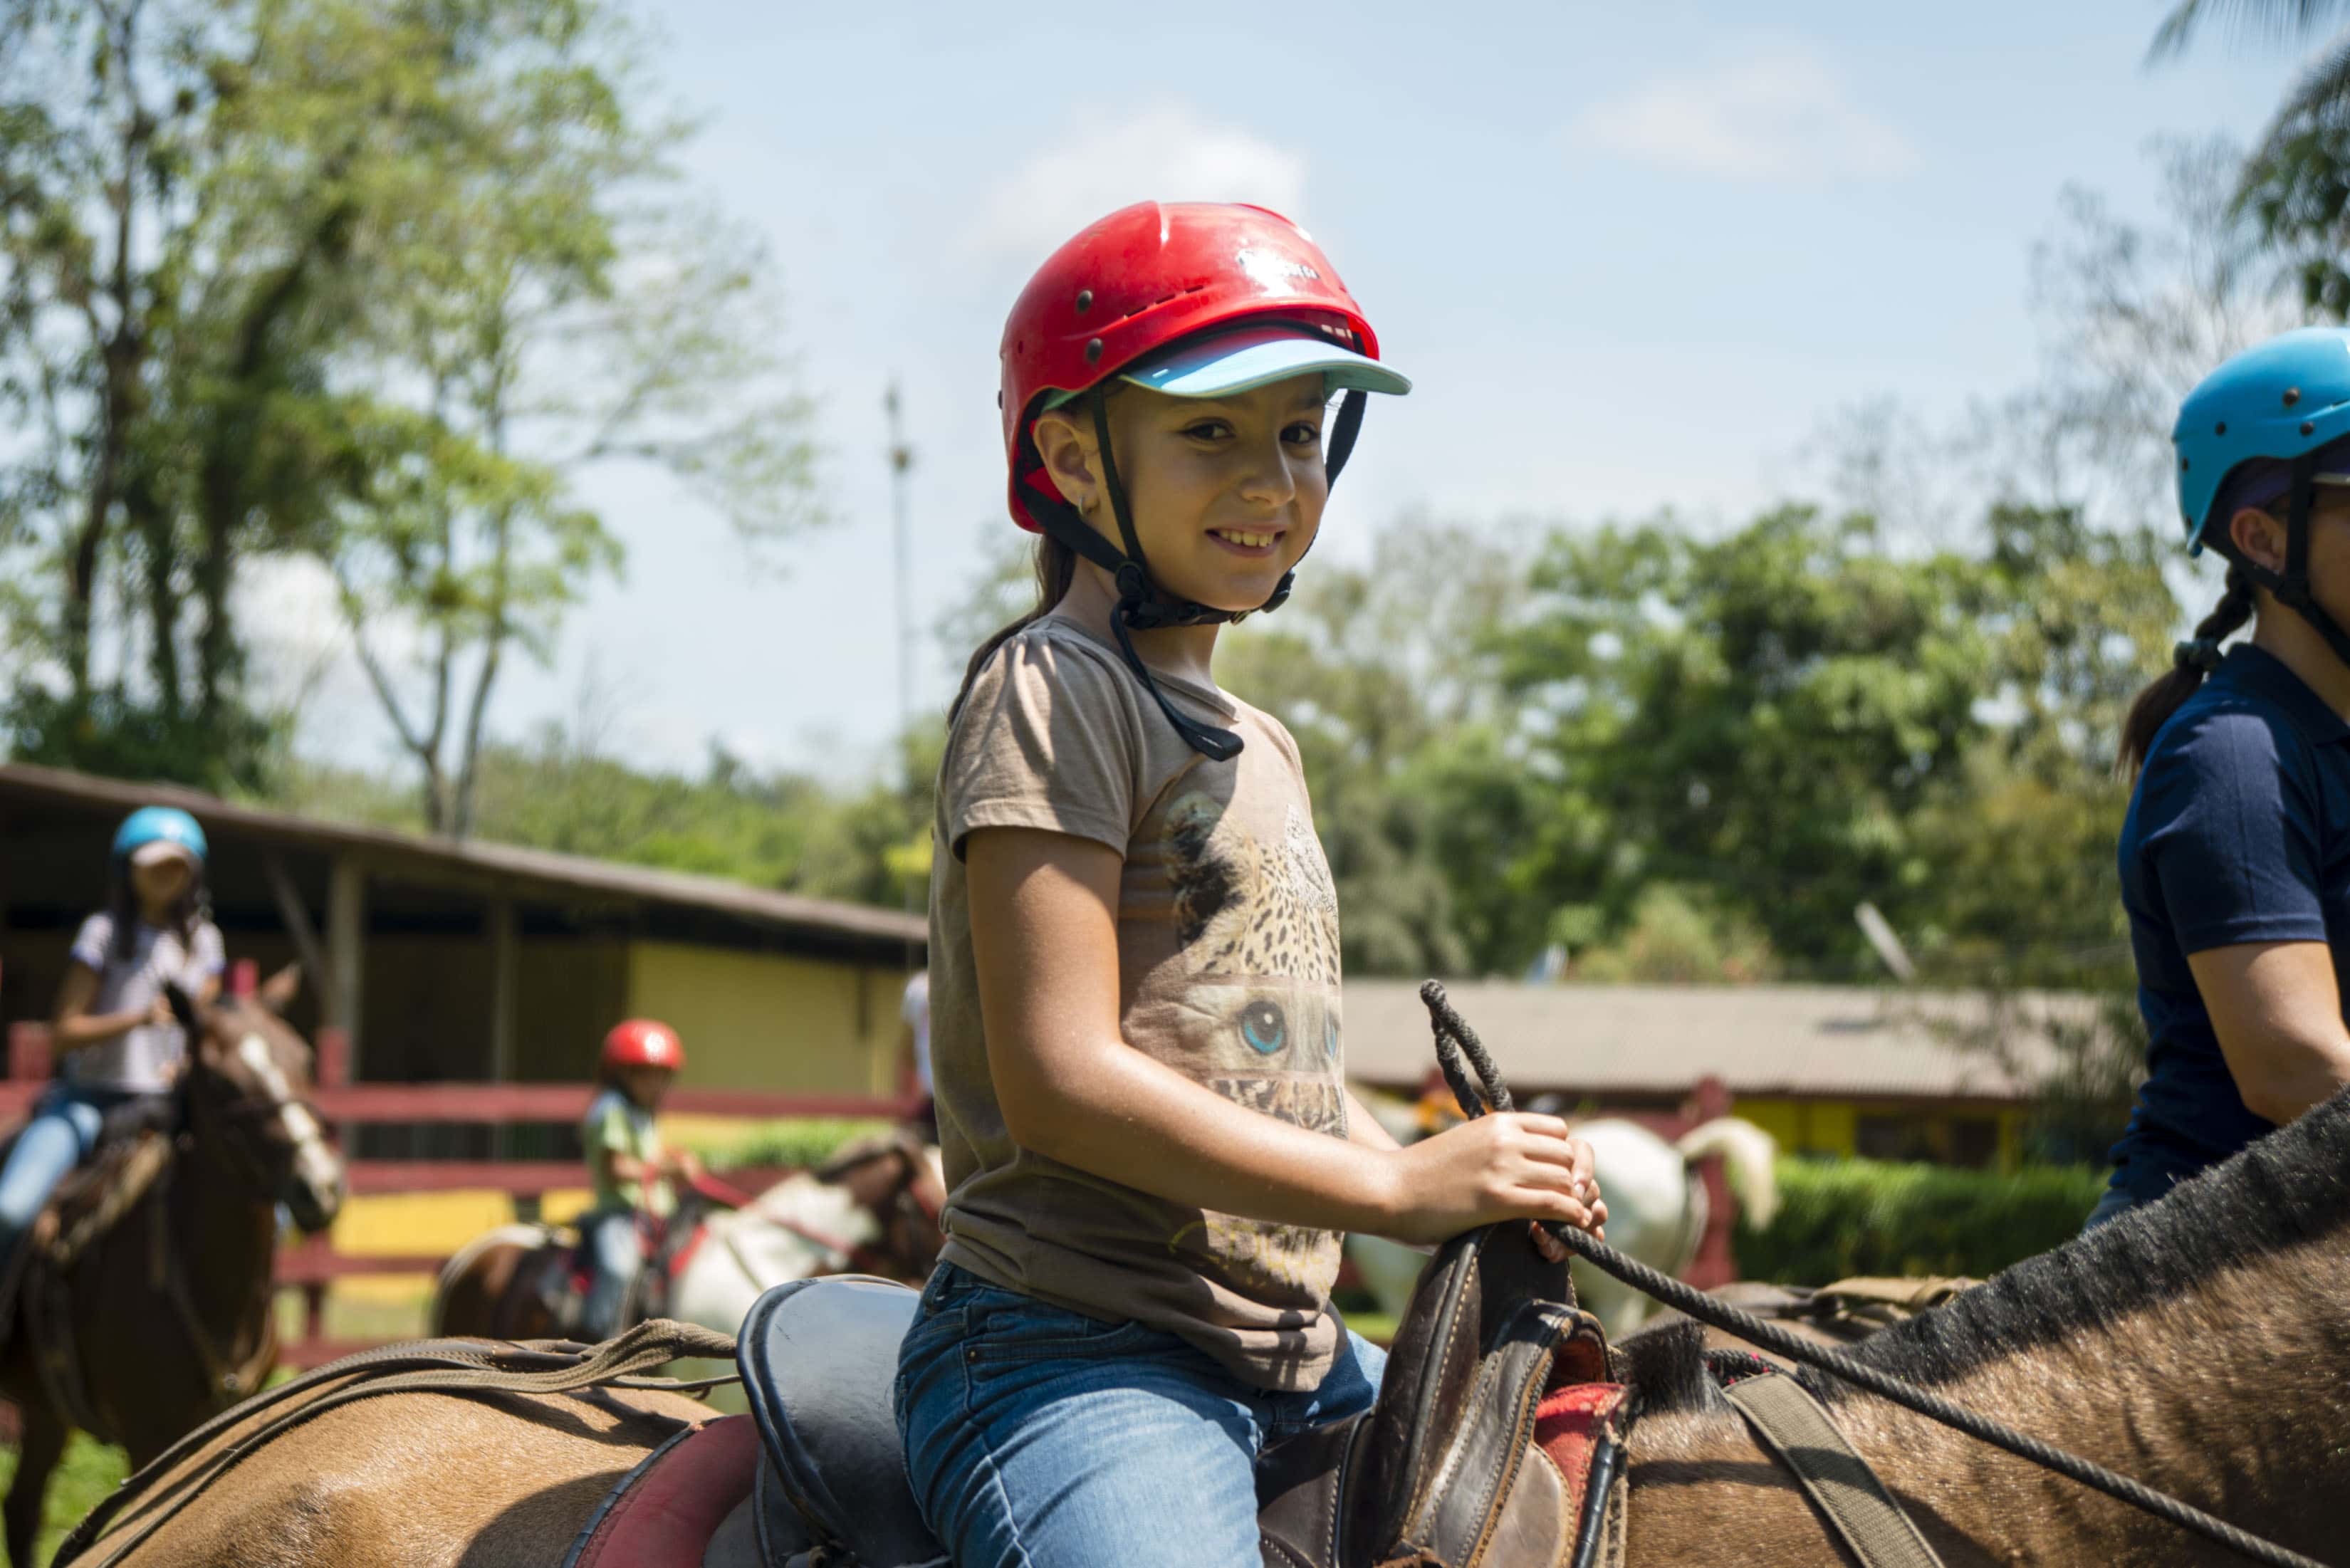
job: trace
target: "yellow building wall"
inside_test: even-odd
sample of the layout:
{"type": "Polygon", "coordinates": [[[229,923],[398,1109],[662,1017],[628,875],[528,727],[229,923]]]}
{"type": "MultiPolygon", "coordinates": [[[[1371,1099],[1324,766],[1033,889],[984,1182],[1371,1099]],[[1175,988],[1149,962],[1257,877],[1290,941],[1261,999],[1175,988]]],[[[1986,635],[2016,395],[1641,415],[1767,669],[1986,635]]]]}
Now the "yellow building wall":
{"type": "Polygon", "coordinates": [[[628,947],[628,1012],[660,1019],[679,1031],[689,1061],[681,1082],[686,1085],[874,1096],[893,1094],[902,974],[893,969],[773,953],[754,953],[640,940],[628,947]]]}
{"type": "Polygon", "coordinates": [[[1856,1151],[1856,1108],[1851,1103],[1740,1096],[1733,1102],[1732,1112],[1762,1127],[1776,1139],[1783,1153],[1850,1158],[1856,1151]]]}
{"type": "Polygon", "coordinates": [[[1908,1115],[1922,1124],[1936,1124],[1957,1118],[1990,1117],[1996,1124],[1996,1168],[2013,1171],[2022,1160],[2022,1108],[2010,1106],[1957,1111],[1929,1102],[1908,1106],[1873,1104],[1866,1107],[1852,1102],[1763,1097],[1738,1097],[1732,1112],[1762,1127],[1778,1141],[1782,1153],[1847,1158],[1857,1154],[1857,1124],[1862,1114],[1908,1115]]]}

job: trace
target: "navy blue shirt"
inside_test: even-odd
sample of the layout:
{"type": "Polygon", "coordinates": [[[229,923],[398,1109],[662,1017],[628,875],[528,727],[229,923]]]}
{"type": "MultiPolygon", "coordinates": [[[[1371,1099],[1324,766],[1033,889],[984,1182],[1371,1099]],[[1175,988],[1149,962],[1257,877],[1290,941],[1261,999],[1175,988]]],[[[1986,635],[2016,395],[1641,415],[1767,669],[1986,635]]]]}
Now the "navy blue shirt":
{"type": "Polygon", "coordinates": [[[2273,1127],[2241,1101],[2187,961],[2189,953],[2243,943],[2317,940],[2330,943],[2337,981],[2350,996],[2350,728],[2281,661],[2250,644],[2240,644],[2158,732],[2137,784],[2120,839],[2118,868],[2139,983],[2138,1001],[2149,1034],[2148,1075],[2126,1134],[2111,1153],[2116,1168],[2111,1184],[2142,1201],[2158,1198],[2177,1181],[2226,1158],[2273,1127]]]}

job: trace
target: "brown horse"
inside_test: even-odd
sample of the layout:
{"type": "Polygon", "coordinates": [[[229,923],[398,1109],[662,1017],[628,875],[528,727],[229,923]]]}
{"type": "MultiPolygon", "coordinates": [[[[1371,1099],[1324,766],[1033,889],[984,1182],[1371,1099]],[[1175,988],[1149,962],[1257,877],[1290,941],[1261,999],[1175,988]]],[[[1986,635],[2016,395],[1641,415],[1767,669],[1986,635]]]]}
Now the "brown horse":
{"type": "MultiPolygon", "coordinates": [[[[2305,1552],[2338,1554],[2343,1499],[2350,1496],[2350,1090],[2168,1198],[1865,1342],[1853,1354],[2305,1552]]],[[[193,1490],[184,1479],[223,1453],[223,1438],[130,1481],[116,1529],[59,1563],[173,1568],[555,1568],[604,1491],[675,1427],[598,1397],[469,1398],[390,1393],[290,1428],[193,1490]],[[183,1500],[188,1504],[143,1541],[136,1527],[183,1500]]],[[[1847,1561],[1789,1473],[1773,1461],[1717,1389],[1691,1326],[1627,1341],[1623,1368],[1638,1414],[1629,1429],[1628,1568],[1737,1563],[1749,1568],[1830,1568],[1847,1561]]],[[[1950,1568],[2026,1563],[2119,1568],[2235,1562],[2219,1548],[1874,1399],[1804,1376],[1950,1568]]],[[[1544,1541],[1492,1568],[1562,1562],[1565,1543],[1544,1541]]]]}
{"type": "MultiPolygon", "coordinates": [[[[821,1166],[746,1203],[741,1216],[711,1222],[726,1232],[727,1261],[712,1285],[694,1291],[686,1270],[707,1256],[700,1238],[712,1191],[690,1192],[671,1220],[622,1325],[653,1315],[678,1316],[731,1334],[758,1292],[789,1279],[852,1271],[918,1282],[927,1276],[943,1243],[941,1219],[945,1195],[934,1152],[908,1130],[853,1142],[821,1166]]],[[[452,1257],[439,1278],[430,1318],[431,1333],[507,1339],[564,1337],[577,1329],[577,1293],[572,1283],[575,1238],[551,1227],[517,1225],[489,1232],[452,1257]]]]}
{"type": "Polygon", "coordinates": [[[114,1190],[97,1194],[84,1233],[66,1238],[71,1252],[61,1267],[56,1244],[29,1260],[11,1340],[0,1352],[0,1390],[19,1407],[22,1429],[17,1465],[2,1514],[9,1563],[30,1564],[47,1483],[73,1427],[126,1448],[134,1465],[146,1463],[202,1421],[256,1390],[276,1361],[272,1275],[280,1200],[306,1230],[330,1224],[344,1195],[344,1168],[305,1097],[310,1084],[311,1050],[277,1015],[251,999],[200,1007],[172,992],[194,1049],[172,1100],[172,1129],[147,1133],[127,1157],[105,1161],[114,1190]]]}

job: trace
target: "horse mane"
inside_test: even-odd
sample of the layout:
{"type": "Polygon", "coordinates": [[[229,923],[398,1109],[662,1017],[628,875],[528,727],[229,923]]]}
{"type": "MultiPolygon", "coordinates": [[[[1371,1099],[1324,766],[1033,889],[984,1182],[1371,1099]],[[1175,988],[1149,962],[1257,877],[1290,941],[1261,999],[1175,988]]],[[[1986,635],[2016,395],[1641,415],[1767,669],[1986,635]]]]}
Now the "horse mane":
{"type": "MultiPolygon", "coordinates": [[[[2350,1222],[2350,1087],[2207,1172],[2181,1183],[2160,1202],[2137,1208],[2083,1237],[2012,1266],[1987,1283],[1855,1346],[1847,1354],[1896,1376],[1929,1386],[1952,1380],[1985,1365],[2085,1331],[2106,1330],[2132,1313],[2193,1291],[2221,1272],[2334,1235],[2350,1222]]],[[[1726,1407],[1704,1366],[1701,1329],[1686,1322],[1630,1337],[1622,1345],[1623,1376],[1648,1413],[1726,1407]]],[[[1850,1392],[1833,1377],[1804,1367],[1798,1376],[1814,1393],[1832,1401],[1850,1392]]]]}

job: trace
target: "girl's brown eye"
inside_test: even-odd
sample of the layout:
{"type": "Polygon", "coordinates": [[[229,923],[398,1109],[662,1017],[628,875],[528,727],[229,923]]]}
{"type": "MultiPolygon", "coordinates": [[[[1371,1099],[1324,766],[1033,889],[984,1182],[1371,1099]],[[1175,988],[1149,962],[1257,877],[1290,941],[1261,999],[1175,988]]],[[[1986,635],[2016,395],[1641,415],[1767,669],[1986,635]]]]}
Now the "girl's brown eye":
{"type": "Polygon", "coordinates": [[[1319,428],[1308,423],[1301,422],[1290,427],[1284,433],[1286,440],[1296,444],[1318,443],[1320,439],[1319,428]]]}

